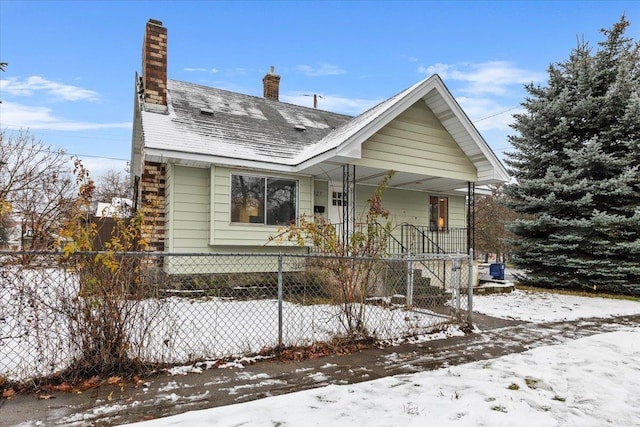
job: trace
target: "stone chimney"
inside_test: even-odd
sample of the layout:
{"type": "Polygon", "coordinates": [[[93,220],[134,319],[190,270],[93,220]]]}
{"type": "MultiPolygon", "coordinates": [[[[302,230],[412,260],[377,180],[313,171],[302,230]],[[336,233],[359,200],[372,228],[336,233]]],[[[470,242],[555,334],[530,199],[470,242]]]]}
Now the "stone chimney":
{"type": "Polygon", "coordinates": [[[162,22],[150,18],[146,26],[143,45],[142,58],[142,67],[143,99],[146,104],[154,104],[167,107],[166,87],[167,89],[167,29],[162,26],[162,22]]]}
{"type": "Polygon", "coordinates": [[[279,99],[279,88],[280,76],[275,74],[274,73],[274,66],[271,66],[269,72],[263,78],[263,96],[268,99],[278,101],[279,99]]]}

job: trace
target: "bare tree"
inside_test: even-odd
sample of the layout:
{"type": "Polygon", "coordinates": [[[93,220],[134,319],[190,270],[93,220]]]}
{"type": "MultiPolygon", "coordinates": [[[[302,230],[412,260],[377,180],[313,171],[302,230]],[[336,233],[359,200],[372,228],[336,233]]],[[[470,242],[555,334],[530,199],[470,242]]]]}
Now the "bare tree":
{"type": "Polygon", "coordinates": [[[0,201],[4,211],[8,211],[22,223],[23,237],[29,237],[31,249],[45,249],[52,243],[53,235],[58,232],[64,221],[69,218],[69,213],[76,196],[76,186],[69,157],[63,151],[43,144],[27,131],[12,133],[2,130],[0,134],[0,201]]]}
{"type": "Polygon", "coordinates": [[[491,188],[492,195],[483,195],[477,196],[475,203],[476,210],[475,217],[475,249],[480,253],[484,254],[486,262],[490,254],[496,254],[496,259],[505,261],[509,251],[509,247],[505,239],[513,237],[511,233],[506,229],[505,224],[514,220],[517,216],[513,211],[506,207],[500,202],[503,197],[501,186],[496,186],[491,188]]]}
{"type": "Polygon", "coordinates": [[[129,175],[124,171],[109,170],[103,175],[97,178],[96,183],[96,188],[94,194],[93,200],[101,202],[111,202],[113,198],[120,198],[131,199],[132,195],[132,187],[130,183],[129,175]]]}

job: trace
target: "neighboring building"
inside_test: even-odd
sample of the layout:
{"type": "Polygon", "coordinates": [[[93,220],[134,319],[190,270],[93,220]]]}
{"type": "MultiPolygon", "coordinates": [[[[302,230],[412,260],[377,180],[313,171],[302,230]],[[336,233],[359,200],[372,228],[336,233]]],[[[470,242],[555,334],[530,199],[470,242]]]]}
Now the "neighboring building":
{"type": "MultiPolygon", "coordinates": [[[[27,239],[27,233],[23,233],[24,225],[19,216],[7,214],[7,215],[0,219],[2,222],[0,225],[2,228],[0,231],[0,250],[18,250],[22,249],[23,241],[27,239]]],[[[31,230],[27,230],[30,232],[28,237],[32,236],[31,230]]],[[[29,238],[29,244],[31,239],[29,238]]]]}
{"type": "Polygon", "coordinates": [[[131,216],[133,209],[133,201],[130,199],[113,197],[110,203],[104,202],[96,202],[94,206],[92,203],[92,216],[99,218],[126,218],[131,216]]]}
{"type": "Polygon", "coordinates": [[[93,250],[102,251],[109,248],[107,242],[111,242],[117,235],[119,226],[128,224],[130,218],[133,213],[133,201],[130,199],[113,197],[110,203],[102,202],[92,202],[90,207],[91,213],[88,218],[89,222],[95,224],[95,229],[96,233],[93,237],[93,250]]]}
{"type": "Polygon", "coordinates": [[[264,245],[281,225],[296,221],[302,215],[321,215],[347,233],[355,229],[377,184],[391,169],[396,172],[382,200],[391,213],[390,219],[398,226],[394,240],[398,251],[426,252],[432,250],[465,252],[473,243],[472,203],[475,186],[508,181],[508,173],[437,75],[424,79],[355,118],[278,101],[280,77],[272,70],[264,76],[264,98],[167,79],[167,31],[160,21],[149,20],[144,38],[142,76],[137,76],[131,163],[135,187],[134,206],[148,206],[154,225],[147,235],[154,250],[168,252],[261,252],[298,251],[302,248],[264,245]]]}

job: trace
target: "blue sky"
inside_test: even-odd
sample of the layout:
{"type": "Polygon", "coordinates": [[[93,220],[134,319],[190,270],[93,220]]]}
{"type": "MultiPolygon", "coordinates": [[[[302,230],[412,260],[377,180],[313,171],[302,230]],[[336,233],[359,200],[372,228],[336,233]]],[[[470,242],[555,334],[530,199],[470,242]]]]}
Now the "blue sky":
{"type": "Polygon", "coordinates": [[[627,35],[640,41],[640,2],[632,1],[390,1],[232,1],[32,1],[0,0],[0,60],[10,64],[0,76],[0,129],[29,128],[38,139],[71,153],[84,155],[83,160],[95,176],[109,169],[124,169],[130,153],[134,74],[141,71],[141,48],[145,24],[150,18],[161,20],[168,29],[168,56],[169,78],[262,96],[262,78],[272,64],[281,76],[280,100],[311,106],[313,93],[321,96],[318,108],[354,116],[437,71],[478,129],[500,157],[508,148],[509,123],[526,95],[522,85],[532,81],[545,84],[548,64],[566,59],[580,36],[594,45],[603,38],[598,30],[612,26],[624,12],[631,24],[627,35]]]}

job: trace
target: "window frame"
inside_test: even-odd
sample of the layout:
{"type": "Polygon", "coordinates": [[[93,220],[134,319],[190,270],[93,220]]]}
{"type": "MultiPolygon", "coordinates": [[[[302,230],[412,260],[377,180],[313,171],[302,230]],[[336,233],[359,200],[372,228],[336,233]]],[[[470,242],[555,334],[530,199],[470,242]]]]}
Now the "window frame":
{"type": "Polygon", "coordinates": [[[297,225],[298,221],[300,200],[300,180],[294,177],[274,175],[250,173],[234,172],[230,172],[229,179],[229,224],[234,226],[239,225],[278,227],[285,226],[292,223],[297,225]],[[252,178],[256,178],[262,180],[262,210],[261,214],[262,222],[252,222],[234,221],[234,211],[233,207],[234,203],[234,193],[233,184],[234,178],[239,176],[252,178]],[[269,204],[268,200],[269,190],[269,180],[288,181],[294,183],[294,195],[293,199],[294,207],[293,218],[286,223],[278,224],[269,224],[269,204]]]}
{"type": "Polygon", "coordinates": [[[445,196],[429,196],[429,226],[430,230],[435,231],[445,232],[449,230],[449,212],[450,210],[449,197],[445,196]],[[434,210],[434,204],[436,209],[436,219],[433,218],[434,210]],[[441,208],[442,202],[446,203],[444,209],[441,208]],[[444,215],[442,214],[441,210],[445,210],[444,215]],[[434,203],[434,198],[436,202],[434,203]]]}

